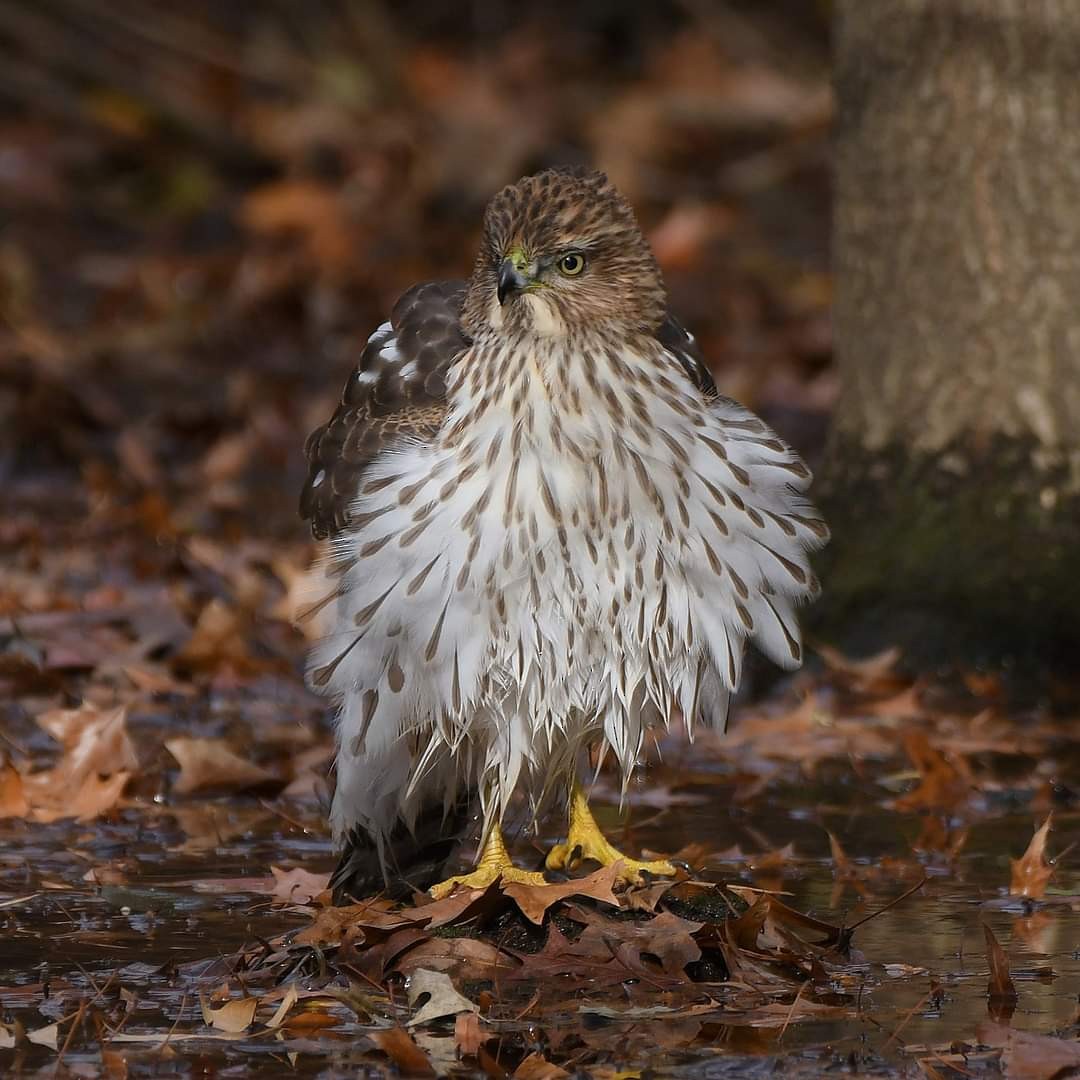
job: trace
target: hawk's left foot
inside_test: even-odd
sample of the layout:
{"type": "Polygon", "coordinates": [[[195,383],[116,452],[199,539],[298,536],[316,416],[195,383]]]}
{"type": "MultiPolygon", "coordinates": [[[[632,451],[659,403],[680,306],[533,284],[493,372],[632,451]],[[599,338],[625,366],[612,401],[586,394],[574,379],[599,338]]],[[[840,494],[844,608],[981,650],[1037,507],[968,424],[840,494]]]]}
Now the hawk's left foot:
{"type": "Polygon", "coordinates": [[[431,887],[428,894],[435,899],[442,899],[451,894],[457,887],[473,889],[485,889],[497,880],[533,886],[542,886],[548,884],[542,873],[522,870],[512,863],[500,829],[496,823],[485,843],[475,869],[470,873],[451,877],[431,887]]]}
{"type": "Polygon", "coordinates": [[[647,875],[674,876],[677,872],[676,866],[668,860],[643,861],[626,857],[609,842],[600,829],[589,807],[587,797],[581,785],[575,780],[571,793],[567,842],[554,845],[546,856],[545,865],[548,870],[574,870],[583,860],[592,860],[608,867],[618,861],[622,862],[621,879],[632,884],[641,884],[647,875]]]}

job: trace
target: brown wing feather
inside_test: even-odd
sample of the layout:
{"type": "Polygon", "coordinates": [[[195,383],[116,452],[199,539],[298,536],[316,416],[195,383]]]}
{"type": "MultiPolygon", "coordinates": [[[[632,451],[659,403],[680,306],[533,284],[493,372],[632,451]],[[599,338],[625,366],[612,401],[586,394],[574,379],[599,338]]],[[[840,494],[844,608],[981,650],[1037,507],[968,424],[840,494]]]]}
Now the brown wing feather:
{"type": "Polygon", "coordinates": [[[459,322],[466,286],[462,281],[424,283],[407,291],[394,306],[389,326],[380,328],[367,343],[343,393],[341,402],[328,423],[315,430],[307,440],[308,476],[300,497],[300,516],[310,520],[314,537],[322,538],[347,528],[363,471],[384,447],[400,436],[434,437],[445,411],[445,375],[452,361],[469,344],[459,322]]]}
{"type": "Polygon", "coordinates": [[[669,313],[656,332],[656,338],[678,361],[684,372],[707,399],[718,397],[718,390],[712,375],[692,335],[669,313]]]}

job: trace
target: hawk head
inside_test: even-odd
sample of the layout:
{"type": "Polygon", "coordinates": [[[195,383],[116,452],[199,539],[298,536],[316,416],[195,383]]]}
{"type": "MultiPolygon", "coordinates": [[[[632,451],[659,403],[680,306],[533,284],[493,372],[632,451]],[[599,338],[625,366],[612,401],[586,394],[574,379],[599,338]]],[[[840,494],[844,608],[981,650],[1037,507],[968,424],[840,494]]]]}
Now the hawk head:
{"type": "Polygon", "coordinates": [[[659,267],[630,207],[602,172],[549,170],[508,185],[492,199],[485,214],[482,245],[470,281],[463,313],[464,328],[473,336],[489,331],[562,337],[602,323],[626,330],[654,331],[664,318],[666,298],[659,267]]]}

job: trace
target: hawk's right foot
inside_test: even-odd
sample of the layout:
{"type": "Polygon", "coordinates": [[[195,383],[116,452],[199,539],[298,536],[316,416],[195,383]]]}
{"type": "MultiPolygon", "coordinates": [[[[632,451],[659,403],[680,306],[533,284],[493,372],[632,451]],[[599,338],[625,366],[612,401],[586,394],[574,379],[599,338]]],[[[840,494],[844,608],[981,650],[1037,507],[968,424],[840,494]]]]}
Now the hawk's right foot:
{"type": "Polygon", "coordinates": [[[471,873],[451,877],[431,887],[428,894],[435,899],[442,899],[451,894],[456,888],[485,889],[497,880],[535,886],[548,884],[542,873],[526,871],[514,866],[507,851],[500,827],[496,824],[484,845],[475,869],[471,873]]]}

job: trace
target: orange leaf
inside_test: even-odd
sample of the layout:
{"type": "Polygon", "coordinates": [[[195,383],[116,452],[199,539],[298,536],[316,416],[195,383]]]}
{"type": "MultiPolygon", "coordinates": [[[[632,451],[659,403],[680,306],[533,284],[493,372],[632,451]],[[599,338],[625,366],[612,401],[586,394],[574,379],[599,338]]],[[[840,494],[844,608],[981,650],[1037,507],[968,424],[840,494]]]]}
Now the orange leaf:
{"type": "Polygon", "coordinates": [[[131,774],[126,772],[119,772],[107,778],[101,778],[96,773],[86,776],[73,795],[64,785],[65,777],[56,778],[54,774],[60,770],[53,770],[48,773],[38,773],[29,778],[36,782],[45,781],[42,785],[42,796],[33,798],[33,819],[42,822],[50,822],[66,818],[75,818],[81,821],[88,821],[114,808],[119,801],[131,774]]]}
{"type": "Polygon", "coordinates": [[[972,778],[964,760],[957,755],[945,755],[931,744],[926,734],[919,731],[909,731],[903,739],[905,749],[920,774],[920,784],[916,789],[894,801],[895,808],[904,811],[927,809],[949,809],[966,800],[973,786],[972,778]]]}
{"type": "Polygon", "coordinates": [[[79,708],[67,710],[51,710],[35,717],[39,726],[62,744],[64,753],[58,769],[63,769],[70,783],[78,786],[90,773],[107,775],[124,770],[138,769],[138,759],[126,728],[126,706],[103,711],[90,704],[83,704],[79,708]]]}
{"type": "Polygon", "coordinates": [[[1010,895],[1039,899],[1044,896],[1047,885],[1054,872],[1054,867],[1045,858],[1046,845],[1052,822],[1051,814],[1036,832],[1023,856],[1017,860],[1010,860],[1011,868],[1010,895]]]}
{"type": "Polygon", "coordinates": [[[843,849],[837,837],[830,830],[827,834],[829,838],[831,855],[834,863],[834,875],[840,879],[858,879],[858,871],[843,849]]]}
{"type": "Polygon", "coordinates": [[[173,660],[174,667],[206,670],[214,670],[228,663],[240,671],[252,670],[254,662],[247,645],[247,631],[239,613],[215,597],[203,607],[192,630],[191,636],[173,660]]]}
{"type": "Polygon", "coordinates": [[[502,884],[502,891],[513,900],[525,916],[536,924],[541,924],[547,910],[554,904],[571,896],[584,896],[618,907],[620,903],[612,890],[622,866],[621,860],[602,868],[587,877],[556,884],[534,886],[517,883],[502,884]]]}
{"type": "Polygon", "coordinates": [[[462,1057],[476,1057],[480,1047],[492,1037],[492,1033],[485,1029],[478,1015],[474,1012],[464,1012],[457,1015],[455,1022],[454,1042],[462,1057]]]}
{"type": "Polygon", "coordinates": [[[850,658],[828,645],[820,644],[814,648],[830,669],[845,676],[858,685],[867,687],[885,680],[892,675],[894,667],[901,657],[901,650],[895,646],[869,657],[857,659],[850,658]]]}
{"type": "Polygon", "coordinates": [[[559,1080],[570,1075],[567,1071],[551,1063],[538,1052],[533,1052],[522,1061],[512,1075],[517,1080],[559,1080]]]}
{"type": "Polygon", "coordinates": [[[397,1066],[405,1076],[420,1076],[425,1077],[438,1075],[427,1056],[407,1031],[399,1026],[369,1033],[369,1036],[375,1043],[397,1066]]]}
{"type": "Polygon", "coordinates": [[[14,817],[25,817],[29,811],[30,804],[25,791],[21,776],[11,763],[5,762],[0,768],[0,819],[14,817]]]}
{"type": "Polygon", "coordinates": [[[990,972],[987,992],[991,1002],[1016,1002],[1018,995],[1010,975],[1008,956],[989,927],[984,923],[983,927],[990,972]]]}

